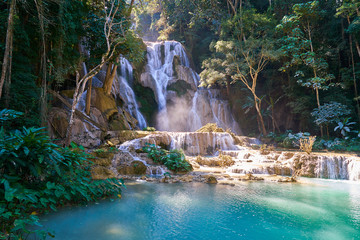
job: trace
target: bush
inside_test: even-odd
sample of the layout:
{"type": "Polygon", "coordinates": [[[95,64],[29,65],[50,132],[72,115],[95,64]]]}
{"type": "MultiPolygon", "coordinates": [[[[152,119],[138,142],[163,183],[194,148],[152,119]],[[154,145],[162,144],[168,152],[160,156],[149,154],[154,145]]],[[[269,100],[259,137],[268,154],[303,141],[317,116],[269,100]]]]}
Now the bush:
{"type": "MultiPolygon", "coordinates": [[[[24,128],[21,130],[15,130],[7,133],[2,126],[0,133],[0,230],[0,239],[23,239],[30,233],[35,233],[44,238],[48,233],[41,231],[30,230],[33,225],[39,225],[38,213],[46,212],[67,204],[85,204],[90,201],[95,201],[104,197],[120,194],[123,181],[112,179],[93,181],[91,178],[90,169],[93,163],[87,159],[91,156],[85,153],[82,148],[72,145],[72,148],[62,148],[51,142],[48,136],[46,136],[41,128],[24,128]]],[[[1,115],[0,119],[4,119],[7,116],[1,115]]]]}
{"type": "Polygon", "coordinates": [[[141,149],[145,152],[149,154],[148,155],[154,162],[159,163],[165,165],[168,169],[173,171],[176,172],[187,172],[191,170],[192,170],[192,166],[186,161],[185,156],[182,150],[175,149],[168,151],[154,144],[152,144],[146,143],[144,147],[141,149]]]}
{"type": "Polygon", "coordinates": [[[316,139],[316,137],[314,136],[310,136],[307,138],[303,138],[299,140],[300,148],[300,150],[306,152],[307,154],[311,154],[314,143],[316,139]]]}
{"type": "Polygon", "coordinates": [[[294,134],[292,134],[291,131],[283,141],[283,147],[290,148],[294,148],[300,145],[300,139],[305,139],[309,137],[310,135],[310,133],[306,132],[303,133],[301,132],[294,134]]]}
{"type": "Polygon", "coordinates": [[[153,132],[157,130],[153,127],[147,127],[142,129],[144,131],[148,131],[153,132]]]}

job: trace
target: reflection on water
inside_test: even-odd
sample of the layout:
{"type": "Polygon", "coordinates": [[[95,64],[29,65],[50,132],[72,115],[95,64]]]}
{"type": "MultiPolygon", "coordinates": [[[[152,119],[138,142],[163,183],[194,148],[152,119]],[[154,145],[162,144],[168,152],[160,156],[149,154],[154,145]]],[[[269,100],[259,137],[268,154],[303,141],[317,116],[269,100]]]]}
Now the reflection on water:
{"type": "Polygon", "coordinates": [[[101,240],[124,239],[128,240],[159,239],[324,239],[328,240],[355,239],[360,239],[360,184],[351,182],[313,179],[303,179],[304,184],[290,183],[241,183],[235,187],[195,183],[191,184],[157,184],[145,183],[128,185],[127,189],[123,191],[123,199],[112,202],[107,201],[85,207],[78,207],[70,209],[64,209],[57,213],[47,215],[43,217],[42,221],[46,228],[54,230],[57,239],[74,239],[101,240]]]}

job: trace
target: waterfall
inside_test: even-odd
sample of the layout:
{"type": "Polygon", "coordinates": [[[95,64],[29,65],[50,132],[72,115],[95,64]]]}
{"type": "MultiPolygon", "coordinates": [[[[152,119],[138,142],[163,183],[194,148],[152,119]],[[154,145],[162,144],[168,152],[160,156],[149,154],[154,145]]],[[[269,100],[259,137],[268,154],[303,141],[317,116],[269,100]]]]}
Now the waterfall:
{"type": "Polygon", "coordinates": [[[241,134],[240,128],[232,115],[229,104],[226,100],[221,99],[220,95],[217,90],[210,90],[198,88],[200,77],[190,66],[190,62],[185,50],[181,43],[174,41],[166,41],[164,42],[146,42],[147,46],[147,64],[144,71],[141,75],[140,81],[143,86],[151,88],[154,92],[156,101],[158,105],[158,113],[156,119],[156,128],[160,130],[169,131],[194,131],[200,128],[207,123],[215,123],[219,126],[226,129],[229,128],[237,134],[241,134]],[[181,84],[181,90],[186,93],[180,96],[176,91],[169,89],[171,84],[181,84]]]}
{"type": "Polygon", "coordinates": [[[139,128],[141,129],[146,127],[147,125],[146,121],[144,117],[139,110],[134,91],[130,86],[133,84],[133,70],[132,66],[128,60],[122,57],[120,59],[120,74],[119,72],[116,74],[113,86],[113,91],[117,97],[120,97],[123,101],[126,109],[133,117],[137,119],[139,128]]]}

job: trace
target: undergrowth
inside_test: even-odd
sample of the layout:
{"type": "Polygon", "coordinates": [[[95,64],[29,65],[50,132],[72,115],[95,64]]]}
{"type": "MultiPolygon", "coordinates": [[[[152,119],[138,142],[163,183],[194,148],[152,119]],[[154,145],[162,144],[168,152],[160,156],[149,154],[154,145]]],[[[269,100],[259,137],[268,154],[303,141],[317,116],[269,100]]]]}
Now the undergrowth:
{"type": "MultiPolygon", "coordinates": [[[[26,239],[28,235],[35,234],[40,238],[44,239],[48,236],[53,236],[52,233],[41,230],[34,230],[36,225],[41,229],[38,214],[57,210],[58,207],[71,204],[86,204],[106,197],[119,195],[124,181],[115,179],[99,180],[92,180],[90,170],[93,163],[88,159],[92,156],[85,153],[83,148],[74,144],[69,148],[63,148],[53,143],[41,128],[26,128],[11,130],[7,130],[2,126],[0,130],[0,224],[0,239],[26,239]]],[[[0,122],[12,120],[22,114],[9,110],[2,110],[0,114],[0,122]]]]}
{"type": "Polygon", "coordinates": [[[185,156],[182,150],[175,149],[168,151],[154,144],[152,144],[146,143],[144,147],[141,149],[145,152],[149,154],[148,155],[154,162],[159,163],[164,165],[170,170],[176,172],[187,172],[192,170],[192,166],[186,161],[185,156]]]}

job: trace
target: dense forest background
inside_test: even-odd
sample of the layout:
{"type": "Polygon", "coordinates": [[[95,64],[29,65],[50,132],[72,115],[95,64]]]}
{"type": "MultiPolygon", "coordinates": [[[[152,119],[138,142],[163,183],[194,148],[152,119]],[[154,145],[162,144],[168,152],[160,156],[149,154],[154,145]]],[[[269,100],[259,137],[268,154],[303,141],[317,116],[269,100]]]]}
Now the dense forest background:
{"type": "Polygon", "coordinates": [[[25,116],[20,125],[46,125],[46,115],[51,106],[51,97],[47,90],[75,89],[77,72],[81,75],[81,63],[85,60],[90,70],[103,61],[103,53],[107,51],[102,29],[107,12],[102,8],[104,3],[109,7],[114,2],[120,7],[114,17],[120,24],[113,28],[109,38],[113,53],[104,60],[115,63],[118,56],[123,55],[135,64],[145,60],[144,46],[142,41],[175,40],[182,42],[192,59],[193,66],[201,75],[201,86],[223,89],[224,97],[230,100],[233,111],[245,134],[257,136],[278,133],[306,131],[316,135],[339,137],[356,136],[359,125],[359,88],[357,83],[360,75],[359,18],[359,1],[353,0],[349,1],[323,0],[319,1],[285,0],[184,0],[100,1],[44,0],[24,1],[7,0],[0,3],[0,59],[6,59],[6,53],[11,61],[3,61],[1,80],[5,80],[2,87],[1,106],[24,112],[25,116]],[[14,16],[9,26],[9,16],[14,16]]]}
{"type": "MultiPolygon", "coordinates": [[[[146,41],[176,40],[183,44],[191,59],[191,65],[201,76],[200,86],[221,89],[222,98],[229,100],[234,115],[246,135],[259,137],[265,145],[255,145],[263,151],[271,144],[284,148],[300,148],[295,142],[306,142],[309,155],[313,149],[322,150],[360,152],[360,109],[359,105],[360,51],[360,0],[322,0],[316,1],[294,0],[52,0],[5,0],[0,2],[0,59],[1,63],[0,96],[0,239],[26,239],[29,232],[34,232],[45,238],[50,232],[29,229],[29,225],[39,224],[37,215],[66,205],[85,204],[111,196],[120,197],[122,182],[117,179],[102,179],[93,174],[94,164],[91,160],[107,153],[111,163],[114,152],[120,151],[113,144],[107,145],[108,149],[93,150],[93,157],[87,155],[84,147],[70,142],[76,114],[87,121],[76,119],[81,127],[86,123],[96,124],[97,132],[95,144],[91,145],[86,137],[84,141],[93,147],[104,143],[107,130],[123,130],[126,123],[129,129],[136,128],[136,120],[121,110],[121,102],[111,96],[111,89],[121,56],[127,58],[133,64],[135,80],[134,89],[144,115],[151,116],[157,110],[153,91],[136,83],[139,74],[146,64],[146,41]],[[54,138],[66,139],[57,146],[49,136],[49,112],[56,112],[64,120],[55,119],[62,128],[54,138]],[[97,117],[90,119],[92,93],[96,93],[96,98],[99,103],[97,117]],[[92,78],[100,72],[103,76],[102,88],[92,89],[92,78]],[[76,111],[76,106],[86,89],[86,111],[76,111]],[[130,121],[119,119],[123,115],[128,115],[130,121]],[[102,124],[93,120],[103,119],[102,124]]],[[[184,164],[185,156],[178,153],[177,157],[184,164]]],[[[155,153],[159,149],[153,145],[155,153]]]]}

